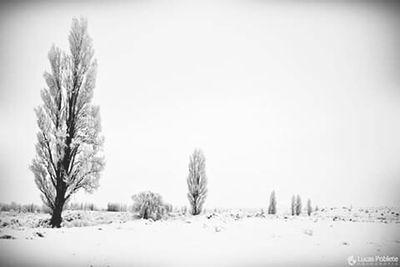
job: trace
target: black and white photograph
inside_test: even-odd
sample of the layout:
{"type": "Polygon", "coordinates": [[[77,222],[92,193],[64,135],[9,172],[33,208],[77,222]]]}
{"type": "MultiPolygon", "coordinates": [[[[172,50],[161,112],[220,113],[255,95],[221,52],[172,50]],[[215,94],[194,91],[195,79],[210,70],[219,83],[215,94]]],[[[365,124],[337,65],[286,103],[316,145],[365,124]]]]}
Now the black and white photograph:
{"type": "Polygon", "coordinates": [[[172,267],[353,266],[400,266],[400,2],[384,0],[197,0],[4,0],[0,5],[0,267],[126,267],[172,267]]]}

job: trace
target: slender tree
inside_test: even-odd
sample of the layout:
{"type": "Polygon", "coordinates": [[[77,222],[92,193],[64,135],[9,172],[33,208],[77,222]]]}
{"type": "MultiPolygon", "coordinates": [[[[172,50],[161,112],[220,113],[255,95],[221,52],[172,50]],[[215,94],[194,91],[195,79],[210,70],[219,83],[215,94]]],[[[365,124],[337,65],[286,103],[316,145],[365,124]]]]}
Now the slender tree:
{"type": "Polygon", "coordinates": [[[190,158],[189,167],[189,174],[187,178],[187,183],[189,191],[187,195],[192,209],[191,211],[192,215],[197,215],[201,213],[204,202],[207,195],[207,179],[205,167],[205,156],[201,150],[196,149],[193,153],[190,158]]]}
{"type": "Polygon", "coordinates": [[[302,203],[300,195],[297,195],[296,200],[296,214],[297,216],[301,214],[302,208],[302,203]]]}
{"type": "Polygon", "coordinates": [[[312,212],[311,200],[309,199],[308,198],[307,205],[307,212],[308,216],[310,216],[312,212]]]}
{"type": "Polygon", "coordinates": [[[293,217],[296,213],[296,199],[295,195],[293,195],[291,201],[291,214],[293,217]]]}
{"type": "Polygon", "coordinates": [[[268,209],[268,214],[276,214],[277,210],[276,205],[276,200],[275,191],[272,191],[270,197],[270,201],[268,209]]]}
{"type": "Polygon", "coordinates": [[[98,187],[98,181],[104,165],[104,160],[101,151],[104,138],[100,134],[101,130],[99,108],[91,104],[95,86],[97,63],[93,58],[94,52],[91,39],[88,34],[86,20],[73,18],[69,39],[70,53],[63,52],[54,46],[50,50],[48,56],[52,71],[43,73],[48,88],[41,90],[42,105],[35,109],[39,131],[37,135],[36,155],[30,168],[34,174],[36,184],[41,193],[41,197],[45,205],[49,207],[52,215],[50,224],[54,227],[61,227],[63,207],[75,192],[81,189],[91,192],[98,187]]]}

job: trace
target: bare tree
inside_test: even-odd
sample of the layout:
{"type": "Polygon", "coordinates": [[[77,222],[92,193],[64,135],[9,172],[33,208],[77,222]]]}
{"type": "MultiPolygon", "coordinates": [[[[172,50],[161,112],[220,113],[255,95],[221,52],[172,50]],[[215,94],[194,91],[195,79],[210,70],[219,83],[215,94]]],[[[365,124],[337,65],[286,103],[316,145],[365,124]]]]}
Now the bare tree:
{"type": "Polygon", "coordinates": [[[207,180],[205,168],[205,156],[201,150],[196,149],[190,158],[189,169],[189,174],[187,178],[188,189],[189,191],[187,195],[192,208],[191,215],[197,215],[201,213],[204,202],[207,195],[207,180]]]}
{"type": "Polygon", "coordinates": [[[308,216],[310,216],[313,210],[312,209],[311,201],[312,200],[308,199],[307,204],[307,212],[308,216]]]}
{"type": "Polygon", "coordinates": [[[276,200],[275,191],[272,191],[270,197],[270,201],[268,209],[268,214],[276,214],[277,211],[276,206],[276,200]]]}
{"type": "Polygon", "coordinates": [[[62,211],[72,194],[81,189],[91,192],[98,187],[98,181],[104,165],[104,160],[101,154],[103,138],[100,134],[101,130],[99,108],[91,104],[95,86],[97,63],[93,58],[94,52],[91,39],[87,30],[87,22],[84,18],[78,19],[74,18],[69,37],[70,53],[63,52],[54,46],[50,50],[48,56],[52,71],[43,73],[48,88],[41,90],[42,105],[35,109],[39,131],[37,135],[36,155],[30,168],[34,174],[36,184],[41,192],[41,197],[45,205],[50,208],[52,216],[50,224],[54,227],[60,227],[62,220],[62,211]]]}

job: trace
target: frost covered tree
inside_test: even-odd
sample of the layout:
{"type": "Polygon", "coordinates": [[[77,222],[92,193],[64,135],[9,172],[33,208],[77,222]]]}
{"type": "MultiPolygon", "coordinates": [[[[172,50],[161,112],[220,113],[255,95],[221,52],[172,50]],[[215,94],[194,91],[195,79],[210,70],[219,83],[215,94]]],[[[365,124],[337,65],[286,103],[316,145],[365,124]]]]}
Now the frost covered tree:
{"type": "Polygon", "coordinates": [[[270,201],[268,209],[268,214],[276,214],[277,211],[276,206],[276,200],[275,191],[272,191],[270,197],[270,201]]]}
{"type": "Polygon", "coordinates": [[[297,195],[296,200],[296,215],[300,215],[302,210],[302,203],[300,195],[297,195]]]}
{"type": "Polygon", "coordinates": [[[94,51],[92,47],[92,40],[87,32],[88,25],[86,20],[74,18],[69,36],[70,53],[65,53],[53,45],[48,54],[51,71],[43,73],[47,87],[41,91],[41,97],[44,103],[35,109],[39,131],[37,135],[36,154],[30,167],[34,175],[36,184],[41,193],[41,197],[45,205],[50,209],[52,217],[50,223],[52,227],[60,227],[62,220],[62,212],[65,205],[73,194],[82,189],[91,192],[97,188],[100,174],[104,166],[104,159],[102,155],[103,138],[100,134],[101,130],[99,108],[91,103],[95,86],[97,64],[94,58],[94,51]]]}
{"type": "Polygon", "coordinates": [[[291,214],[293,217],[296,213],[296,199],[295,195],[293,195],[291,201],[291,214]]]}
{"type": "Polygon", "coordinates": [[[312,212],[312,208],[311,201],[312,200],[308,199],[307,204],[307,212],[308,216],[310,216],[312,212]]]}
{"type": "Polygon", "coordinates": [[[161,218],[168,210],[168,205],[164,204],[161,195],[154,193],[150,191],[146,191],[132,196],[133,204],[133,211],[138,212],[140,218],[147,219],[152,218],[153,220],[157,220],[161,218]]]}
{"type": "Polygon", "coordinates": [[[205,167],[205,157],[202,151],[197,148],[193,153],[190,158],[189,167],[189,174],[187,178],[187,183],[189,191],[187,195],[192,209],[191,211],[192,215],[197,215],[201,213],[204,202],[207,195],[207,180],[205,167]]]}

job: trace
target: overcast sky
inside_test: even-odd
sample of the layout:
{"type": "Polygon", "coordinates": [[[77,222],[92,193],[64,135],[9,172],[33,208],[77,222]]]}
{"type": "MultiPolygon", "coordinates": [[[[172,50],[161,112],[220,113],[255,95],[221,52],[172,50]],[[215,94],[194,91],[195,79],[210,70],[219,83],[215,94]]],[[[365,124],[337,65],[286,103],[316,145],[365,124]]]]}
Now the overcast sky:
{"type": "Polygon", "coordinates": [[[266,207],[271,190],[277,191],[278,207],[287,208],[291,195],[296,193],[322,206],[354,205],[359,206],[384,205],[400,205],[400,11],[399,7],[391,2],[371,1],[135,1],[101,2],[92,0],[81,3],[47,2],[12,2],[0,4],[0,202],[40,203],[39,192],[34,183],[34,177],[28,168],[34,156],[37,127],[33,108],[41,104],[40,91],[45,85],[42,72],[49,69],[47,54],[52,44],[68,50],[68,36],[72,17],[87,17],[99,66],[94,102],[100,106],[105,144],[106,167],[100,181],[100,188],[92,195],[80,193],[72,201],[86,201],[104,205],[108,202],[131,203],[130,196],[145,189],[160,192],[166,201],[178,206],[188,204],[186,180],[189,156],[195,148],[202,148],[206,157],[209,191],[205,207],[266,207]]]}

